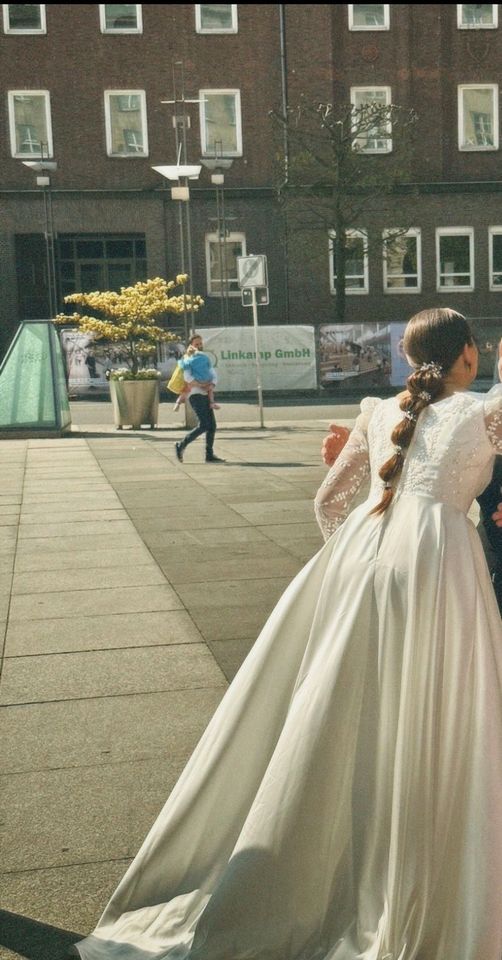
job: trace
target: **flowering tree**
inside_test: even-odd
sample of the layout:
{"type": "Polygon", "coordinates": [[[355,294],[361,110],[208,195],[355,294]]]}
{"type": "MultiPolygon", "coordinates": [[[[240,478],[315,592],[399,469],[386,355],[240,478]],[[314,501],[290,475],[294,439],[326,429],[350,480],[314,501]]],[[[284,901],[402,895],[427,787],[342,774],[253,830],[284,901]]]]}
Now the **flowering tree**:
{"type": "Polygon", "coordinates": [[[82,332],[91,334],[95,339],[105,339],[113,343],[122,343],[132,377],[141,376],[140,366],[144,357],[155,355],[158,342],[173,341],[179,338],[159,324],[159,318],[164,314],[181,314],[187,310],[197,311],[204,302],[199,295],[189,296],[183,289],[188,279],[187,275],[179,274],[174,282],[158,278],[139,282],[129,287],[122,287],[119,293],[111,291],[72,294],[65,297],[65,302],[84,306],[95,312],[98,316],[75,314],[71,316],[60,314],[54,319],[58,323],[74,323],[82,332]],[[182,288],[180,293],[174,293],[175,288],[182,288]]]}

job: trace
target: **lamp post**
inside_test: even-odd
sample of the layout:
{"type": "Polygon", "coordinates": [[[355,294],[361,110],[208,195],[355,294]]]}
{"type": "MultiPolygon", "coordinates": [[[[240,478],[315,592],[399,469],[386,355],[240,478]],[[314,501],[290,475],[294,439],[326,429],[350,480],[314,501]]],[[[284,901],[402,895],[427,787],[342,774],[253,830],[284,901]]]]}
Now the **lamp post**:
{"type": "MultiPolygon", "coordinates": [[[[186,247],[189,282],[189,292],[193,298],[192,248],[191,239],[191,225],[189,201],[189,191],[187,179],[198,179],[201,167],[188,165],[187,156],[187,131],[190,127],[190,118],[186,111],[186,104],[201,103],[200,98],[186,98],[185,91],[184,62],[178,60],[172,64],[173,99],[160,102],[174,106],[173,126],[175,131],[175,143],[178,169],[192,170],[192,173],[179,173],[175,176],[171,176],[167,171],[173,167],[152,167],[158,172],[169,179],[178,179],[178,188],[171,188],[172,199],[180,200],[178,211],[180,238],[181,270],[185,270],[185,234],[187,243],[186,247]],[[184,179],[184,183],[180,184],[180,178],[184,179]],[[182,221],[185,220],[185,228],[182,221]]],[[[186,310],[184,312],[186,342],[188,339],[188,330],[186,310]]],[[[192,330],[195,322],[193,308],[191,314],[192,330]]]]}
{"type": "Polygon", "coordinates": [[[227,254],[226,250],[227,230],[227,219],[225,209],[225,201],[224,186],[225,172],[233,165],[233,160],[216,154],[213,158],[201,158],[201,163],[211,172],[211,181],[216,189],[216,214],[220,286],[221,300],[220,304],[222,325],[227,325],[229,321],[229,308],[228,295],[229,291],[227,254]]]}
{"type": "MultiPolygon", "coordinates": [[[[180,261],[181,271],[185,273],[185,238],[186,242],[190,292],[192,293],[192,265],[190,219],[186,217],[186,238],[183,224],[184,214],[183,207],[187,211],[190,194],[188,180],[197,180],[200,174],[201,166],[197,165],[180,164],[178,159],[178,164],[155,166],[151,168],[170,181],[177,181],[177,186],[171,186],[171,198],[179,202],[178,212],[179,216],[180,240],[180,261]]],[[[188,319],[186,307],[184,305],[184,329],[185,343],[188,343],[189,336],[188,319]]],[[[191,307],[191,318],[192,330],[194,325],[194,314],[193,307],[191,307]]]]}
{"type": "Polygon", "coordinates": [[[49,311],[52,319],[57,313],[57,290],[55,244],[53,212],[50,174],[57,170],[57,162],[41,158],[35,161],[22,161],[24,165],[33,170],[37,175],[36,180],[37,186],[42,188],[44,201],[45,237],[47,281],[49,311]]]}

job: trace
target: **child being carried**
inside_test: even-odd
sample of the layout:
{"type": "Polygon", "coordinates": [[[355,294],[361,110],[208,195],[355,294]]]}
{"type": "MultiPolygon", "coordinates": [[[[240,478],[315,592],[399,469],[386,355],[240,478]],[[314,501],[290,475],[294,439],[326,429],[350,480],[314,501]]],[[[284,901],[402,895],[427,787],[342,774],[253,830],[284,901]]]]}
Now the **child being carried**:
{"type": "Polygon", "coordinates": [[[179,395],[174,406],[174,410],[177,411],[182,403],[186,402],[191,390],[194,385],[203,389],[207,393],[210,406],[213,409],[221,409],[214,399],[214,385],[216,381],[216,375],[209,357],[203,352],[192,345],[189,345],[183,358],[178,361],[178,366],[184,371],[188,371],[192,378],[190,381],[185,380],[183,389],[179,395]]]}

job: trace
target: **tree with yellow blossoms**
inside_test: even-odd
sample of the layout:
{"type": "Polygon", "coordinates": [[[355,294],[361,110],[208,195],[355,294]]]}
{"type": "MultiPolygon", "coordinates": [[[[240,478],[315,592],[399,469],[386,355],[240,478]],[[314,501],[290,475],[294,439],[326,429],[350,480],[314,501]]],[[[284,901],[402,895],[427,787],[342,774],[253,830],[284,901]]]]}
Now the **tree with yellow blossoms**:
{"type": "Polygon", "coordinates": [[[175,280],[168,281],[158,278],[138,282],[131,287],[121,287],[120,292],[109,291],[71,294],[64,298],[66,303],[78,304],[91,310],[97,316],[75,313],[71,316],[60,314],[54,319],[56,323],[75,324],[82,332],[91,334],[94,339],[105,339],[110,342],[123,344],[127,355],[127,362],[133,377],[137,375],[144,357],[155,355],[158,342],[173,341],[179,338],[159,324],[159,318],[166,314],[181,315],[185,310],[196,311],[205,303],[200,296],[185,294],[184,288],[189,276],[180,273],[175,280]],[[176,288],[181,288],[181,292],[175,293],[176,288]]]}

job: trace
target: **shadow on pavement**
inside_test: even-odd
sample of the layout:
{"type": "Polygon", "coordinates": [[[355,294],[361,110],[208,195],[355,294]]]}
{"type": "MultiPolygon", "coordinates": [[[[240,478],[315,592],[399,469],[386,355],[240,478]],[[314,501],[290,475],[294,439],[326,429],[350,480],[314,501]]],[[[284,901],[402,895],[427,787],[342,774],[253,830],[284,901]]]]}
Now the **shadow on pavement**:
{"type": "Polygon", "coordinates": [[[83,939],[83,935],[70,931],[61,929],[36,921],[31,918],[0,910],[0,947],[4,947],[23,958],[30,960],[66,960],[70,947],[73,943],[83,939]]]}

